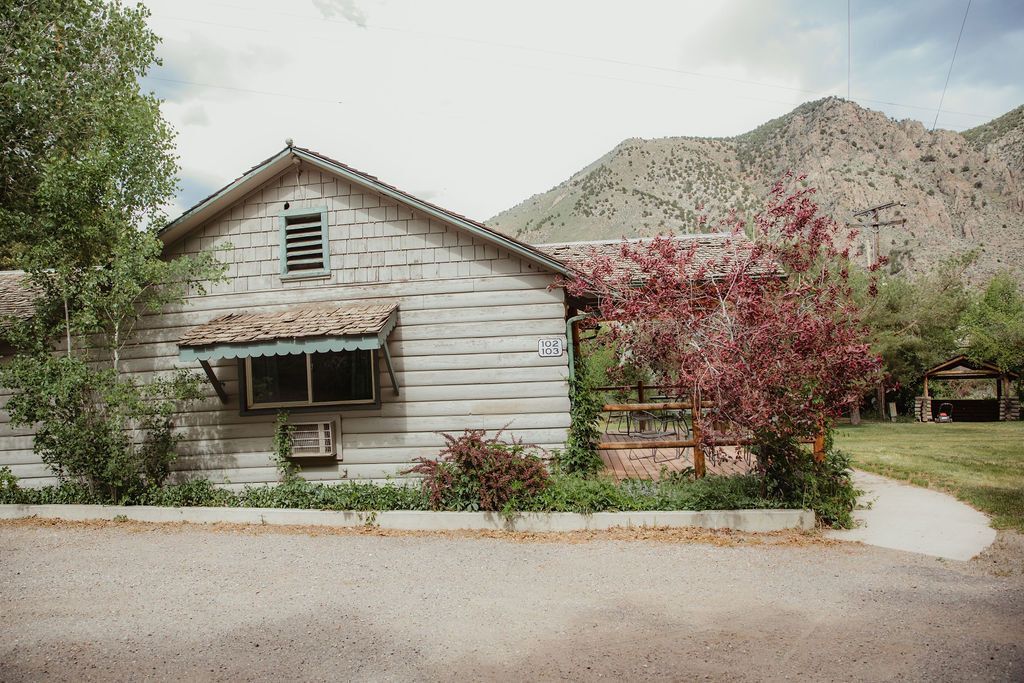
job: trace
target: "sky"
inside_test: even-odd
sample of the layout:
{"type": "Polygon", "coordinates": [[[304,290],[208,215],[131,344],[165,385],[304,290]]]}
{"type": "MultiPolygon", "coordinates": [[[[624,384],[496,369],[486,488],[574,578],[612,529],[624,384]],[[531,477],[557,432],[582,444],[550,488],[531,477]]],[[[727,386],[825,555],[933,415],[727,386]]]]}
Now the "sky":
{"type": "Polygon", "coordinates": [[[630,137],[729,136],[743,133],[808,101],[835,94],[898,119],[910,118],[956,131],[978,125],[1024,103],[1024,0],[972,0],[964,23],[968,0],[665,0],[661,1],[547,0],[146,0],[162,61],[141,83],[162,99],[164,116],[176,129],[182,188],[169,213],[174,216],[284,147],[286,138],[346,163],[424,199],[481,221],[557,184],[630,137]],[[950,70],[961,24],[964,30],[950,70]]]}

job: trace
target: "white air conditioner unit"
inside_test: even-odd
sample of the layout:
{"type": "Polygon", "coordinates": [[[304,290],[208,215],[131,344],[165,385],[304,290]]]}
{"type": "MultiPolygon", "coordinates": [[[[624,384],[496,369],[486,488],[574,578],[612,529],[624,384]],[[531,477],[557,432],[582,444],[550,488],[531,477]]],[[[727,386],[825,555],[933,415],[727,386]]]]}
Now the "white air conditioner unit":
{"type": "Polygon", "coordinates": [[[292,456],[296,458],[311,457],[330,457],[336,455],[335,430],[333,422],[295,423],[292,435],[292,456]]]}

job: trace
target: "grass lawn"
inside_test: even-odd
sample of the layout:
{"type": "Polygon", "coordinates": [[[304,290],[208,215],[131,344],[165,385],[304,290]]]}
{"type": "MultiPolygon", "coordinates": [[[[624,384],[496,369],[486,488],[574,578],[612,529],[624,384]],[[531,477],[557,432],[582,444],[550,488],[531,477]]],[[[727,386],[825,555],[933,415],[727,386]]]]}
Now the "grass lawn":
{"type": "Polygon", "coordinates": [[[960,499],[991,515],[995,528],[1011,528],[1024,533],[1024,422],[1010,422],[933,424],[929,423],[864,423],[860,426],[840,425],[835,429],[835,444],[852,455],[855,467],[899,479],[909,480],[913,484],[945,489],[960,499]]]}

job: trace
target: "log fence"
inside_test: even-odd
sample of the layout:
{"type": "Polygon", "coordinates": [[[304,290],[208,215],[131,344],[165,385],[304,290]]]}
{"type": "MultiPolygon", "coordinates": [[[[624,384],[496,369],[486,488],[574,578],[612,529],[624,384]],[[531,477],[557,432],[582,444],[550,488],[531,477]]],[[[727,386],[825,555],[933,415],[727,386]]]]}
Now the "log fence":
{"type": "MultiPolygon", "coordinates": [[[[648,385],[638,381],[635,385],[605,386],[594,388],[597,392],[636,393],[637,402],[607,403],[602,405],[602,413],[612,413],[669,410],[689,410],[691,414],[691,437],[687,439],[648,439],[632,441],[602,441],[596,446],[600,450],[655,449],[662,448],[691,448],[693,452],[693,468],[696,477],[706,476],[706,462],[704,446],[748,446],[754,444],[752,439],[738,436],[734,437],[717,438],[710,442],[702,440],[702,414],[705,409],[713,407],[713,403],[701,400],[699,394],[695,394],[688,400],[665,400],[672,397],[657,397],[663,400],[645,400],[651,391],[676,391],[677,387],[661,385],[648,385]]],[[[824,460],[825,444],[823,428],[813,439],[804,439],[801,443],[813,444],[813,454],[816,461],[824,460]]]]}

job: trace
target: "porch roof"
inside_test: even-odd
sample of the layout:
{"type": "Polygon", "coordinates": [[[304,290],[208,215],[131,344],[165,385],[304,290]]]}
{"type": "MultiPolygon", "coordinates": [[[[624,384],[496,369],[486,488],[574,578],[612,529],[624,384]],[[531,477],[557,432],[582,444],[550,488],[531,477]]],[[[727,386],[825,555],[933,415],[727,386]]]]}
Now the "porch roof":
{"type": "Polygon", "coordinates": [[[1000,378],[1017,379],[1018,375],[1012,372],[1000,370],[997,366],[983,362],[975,362],[964,355],[958,355],[925,371],[923,377],[933,379],[995,379],[1000,378]]]}
{"type": "Polygon", "coordinates": [[[396,324],[398,303],[378,304],[351,304],[339,306],[294,307],[279,312],[259,313],[234,313],[222,316],[188,330],[179,342],[179,359],[183,361],[196,360],[205,361],[223,358],[242,358],[259,356],[374,349],[381,348],[396,324]]]}
{"type": "MultiPolygon", "coordinates": [[[[584,271],[596,256],[610,258],[614,276],[629,274],[641,280],[644,274],[637,270],[637,265],[630,259],[623,257],[622,250],[624,244],[641,244],[650,241],[654,238],[624,239],[541,244],[536,247],[576,271],[584,271]]],[[[714,267],[722,268],[728,267],[731,259],[754,245],[745,235],[729,233],[702,233],[700,234],[676,235],[671,237],[682,250],[694,246],[694,265],[710,267],[707,277],[712,279],[723,276],[726,272],[715,272],[714,267]]],[[[780,277],[784,274],[778,263],[766,257],[752,264],[751,274],[758,276],[780,277]]]]}

